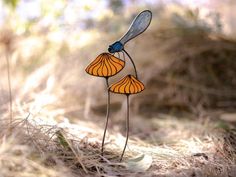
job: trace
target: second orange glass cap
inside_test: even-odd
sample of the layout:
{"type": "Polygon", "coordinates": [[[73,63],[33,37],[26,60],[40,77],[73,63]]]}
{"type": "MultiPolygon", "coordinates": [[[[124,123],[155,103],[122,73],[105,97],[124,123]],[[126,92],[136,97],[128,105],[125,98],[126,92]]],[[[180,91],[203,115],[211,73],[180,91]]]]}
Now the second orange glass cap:
{"type": "Polygon", "coordinates": [[[144,90],[145,89],[144,84],[133,76],[132,75],[128,75],[126,76],[122,79],[116,83],[112,84],[109,88],[109,91],[116,93],[123,94],[127,94],[127,95],[131,94],[135,94],[140,92],[144,90]]]}

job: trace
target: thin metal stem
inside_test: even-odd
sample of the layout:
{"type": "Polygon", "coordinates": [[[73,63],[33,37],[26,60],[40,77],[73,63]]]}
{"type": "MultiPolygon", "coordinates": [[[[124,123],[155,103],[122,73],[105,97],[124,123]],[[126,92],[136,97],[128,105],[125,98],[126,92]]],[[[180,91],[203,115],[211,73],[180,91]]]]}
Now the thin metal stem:
{"type": "Polygon", "coordinates": [[[127,108],[126,123],[126,140],[124,148],[122,154],[120,158],[120,163],[122,161],[125,151],[128,141],[129,135],[129,95],[127,95],[127,108]]]}
{"type": "Polygon", "coordinates": [[[120,58],[120,56],[119,52],[117,52],[118,54],[118,58],[120,58]]]}
{"type": "Polygon", "coordinates": [[[106,122],[103,136],[102,143],[101,153],[102,157],[104,153],[104,145],[106,133],[107,128],[108,124],[109,117],[110,111],[110,93],[108,89],[109,85],[108,81],[108,77],[104,78],[106,79],[107,95],[107,109],[106,118],[106,122]]]}
{"type": "Polygon", "coordinates": [[[126,61],[125,55],[123,49],[122,52],[123,56],[125,63],[126,61]]]}
{"type": "Polygon", "coordinates": [[[125,53],[129,58],[133,65],[135,73],[136,78],[138,79],[138,76],[135,64],[133,60],[126,50],[124,48],[123,50],[125,53]]]}
{"type": "Polygon", "coordinates": [[[9,104],[10,118],[10,122],[9,127],[11,127],[12,123],[13,116],[12,105],[12,94],[11,81],[10,68],[9,55],[7,50],[6,53],[7,51],[6,56],[7,68],[8,82],[9,99],[9,104]]]}

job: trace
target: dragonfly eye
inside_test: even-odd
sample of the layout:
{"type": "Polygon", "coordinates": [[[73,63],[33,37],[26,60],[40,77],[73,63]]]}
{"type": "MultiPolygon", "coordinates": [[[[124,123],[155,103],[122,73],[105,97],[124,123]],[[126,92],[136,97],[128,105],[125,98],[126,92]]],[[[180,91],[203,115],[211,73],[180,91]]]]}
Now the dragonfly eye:
{"type": "Polygon", "coordinates": [[[108,51],[111,53],[115,53],[113,51],[113,47],[110,45],[108,49],[108,51]]]}

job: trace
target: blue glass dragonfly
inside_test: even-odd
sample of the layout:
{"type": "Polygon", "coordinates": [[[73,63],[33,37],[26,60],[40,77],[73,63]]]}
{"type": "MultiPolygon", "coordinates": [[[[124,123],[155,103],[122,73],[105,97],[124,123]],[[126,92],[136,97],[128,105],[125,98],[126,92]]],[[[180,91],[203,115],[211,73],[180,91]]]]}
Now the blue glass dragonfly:
{"type": "Polygon", "coordinates": [[[142,33],[147,29],[151,22],[152,18],[152,12],[148,10],[144,10],[136,16],[128,30],[119,41],[117,41],[111,45],[109,46],[108,51],[111,53],[121,52],[123,51],[130,59],[134,67],[136,78],[138,78],[136,68],[134,63],[131,57],[128,53],[124,48],[124,46],[127,42],[136,37],[142,33]]]}

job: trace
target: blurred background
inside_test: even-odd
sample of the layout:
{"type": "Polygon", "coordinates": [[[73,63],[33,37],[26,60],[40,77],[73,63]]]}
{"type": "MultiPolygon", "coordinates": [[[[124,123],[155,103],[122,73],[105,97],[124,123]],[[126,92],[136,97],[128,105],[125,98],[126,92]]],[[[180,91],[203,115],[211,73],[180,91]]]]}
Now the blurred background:
{"type": "MultiPolygon", "coordinates": [[[[0,99],[1,105],[0,110],[2,114],[8,109],[7,60],[9,60],[10,68],[14,112],[17,114],[26,112],[51,114],[54,118],[62,114],[72,119],[86,118],[91,120],[91,115],[104,115],[106,105],[105,85],[102,79],[91,77],[84,72],[85,67],[102,52],[107,52],[108,46],[121,37],[127,30],[134,17],[144,9],[150,9],[153,13],[153,19],[151,25],[145,33],[128,43],[126,47],[137,64],[141,80],[146,84],[146,91],[131,98],[132,112],[142,115],[149,116],[161,112],[177,111],[198,113],[206,109],[222,109],[232,111],[236,106],[236,95],[235,91],[236,85],[235,38],[236,2],[229,0],[224,2],[213,0],[196,1],[178,0],[97,0],[76,1],[72,0],[1,0],[0,5],[0,42],[1,46],[0,51],[1,62],[0,99]]],[[[113,113],[119,112],[122,108],[123,96],[112,96],[113,113]]],[[[127,67],[126,71],[121,72],[113,81],[123,76],[128,72],[132,72],[131,67],[127,67]]]]}
{"type": "MultiPolygon", "coordinates": [[[[34,121],[44,125],[55,125],[73,123],[86,132],[84,136],[93,139],[92,134],[97,134],[95,140],[100,143],[105,121],[104,116],[106,112],[106,91],[104,79],[90,76],[85,71],[86,66],[100,54],[107,51],[108,46],[118,40],[128,29],[134,17],[145,8],[153,11],[153,18],[150,26],[144,33],[126,44],[126,49],[133,58],[136,64],[140,79],[145,85],[145,91],[131,97],[131,135],[136,145],[155,146],[147,151],[151,151],[162,145],[166,153],[166,143],[181,156],[170,156],[157,154],[163,151],[154,152],[158,169],[165,170],[170,167],[175,170],[177,161],[180,168],[188,168],[193,161],[189,162],[185,153],[200,152],[205,150],[220,159],[217,165],[222,166],[226,161],[231,167],[226,169],[235,169],[235,157],[230,154],[224,156],[229,159],[224,161],[218,149],[219,145],[214,143],[215,138],[220,136],[209,137],[215,128],[221,128],[230,132],[235,129],[236,115],[236,20],[236,1],[230,0],[91,0],[0,0],[0,114],[2,120],[9,118],[9,93],[8,72],[10,76],[12,98],[13,118],[26,118],[29,114],[34,121]],[[180,165],[179,159],[183,154],[187,164],[180,165]],[[165,167],[160,167],[159,161],[162,156],[163,161],[167,159],[165,167]],[[149,144],[143,144],[142,140],[149,144]],[[213,147],[216,149],[213,154],[213,147]]],[[[125,96],[112,94],[111,99],[111,120],[109,124],[109,130],[114,135],[113,142],[121,137],[125,130],[124,124],[126,107],[125,96]]],[[[112,83],[129,73],[133,74],[132,66],[127,59],[127,67],[109,81],[112,83]]],[[[222,137],[227,136],[221,145],[233,146],[230,152],[235,154],[235,140],[230,136],[224,134],[222,137]]],[[[215,159],[213,159],[211,172],[207,171],[209,166],[205,169],[208,176],[215,176],[208,173],[215,173],[215,159]]],[[[76,134],[82,136],[81,132],[76,134]]],[[[17,156],[13,153],[13,157],[17,156]]]]}

